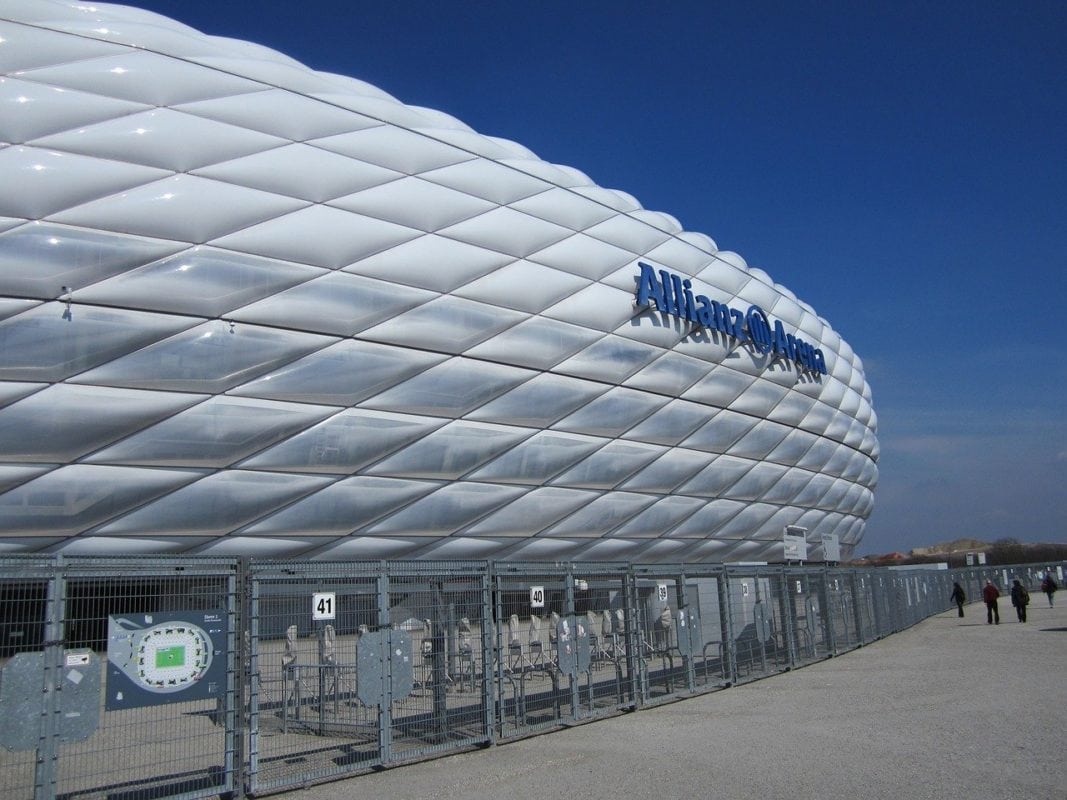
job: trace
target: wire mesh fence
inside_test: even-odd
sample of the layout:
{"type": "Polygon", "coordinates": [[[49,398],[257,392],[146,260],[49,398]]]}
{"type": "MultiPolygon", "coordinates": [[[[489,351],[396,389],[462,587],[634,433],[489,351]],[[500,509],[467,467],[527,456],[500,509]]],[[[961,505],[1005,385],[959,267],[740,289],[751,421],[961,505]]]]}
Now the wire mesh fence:
{"type": "Polygon", "coordinates": [[[862,646],[951,607],[955,582],[974,601],[987,580],[1003,588],[1016,578],[1035,592],[1049,569],[1061,583],[1065,564],[960,569],[852,569],[821,566],[438,562],[283,562],[236,559],[8,557],[0,558],[0,709],[9,723],[0,727],[0,796],[14,800],[94,799],[147,800],[264,794],[537,733],[773,675],[862,646]]]}

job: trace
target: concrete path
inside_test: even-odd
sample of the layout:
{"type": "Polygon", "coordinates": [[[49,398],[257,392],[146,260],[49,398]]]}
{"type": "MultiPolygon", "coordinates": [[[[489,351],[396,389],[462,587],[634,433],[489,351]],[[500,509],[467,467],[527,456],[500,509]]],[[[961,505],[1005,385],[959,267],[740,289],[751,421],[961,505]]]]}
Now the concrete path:
{"type": "Polygon", "coordinates": [[[963,620],[953,610],[879,642],[813,666],[700,697],[487,749],[402,767],[285,794],[286,800],[415,799],[489,800],[722,798],[726,800],[879,800],[1003,800],[1067,800],[1067,592],[1060,591],[1058,607],[1049,610],[1045,595],[1034,593],[1027,624],[1019,623],[1007,597],[1001,600],[1001,625],[986,625],[984,605],[969,605],[963,620]]]}

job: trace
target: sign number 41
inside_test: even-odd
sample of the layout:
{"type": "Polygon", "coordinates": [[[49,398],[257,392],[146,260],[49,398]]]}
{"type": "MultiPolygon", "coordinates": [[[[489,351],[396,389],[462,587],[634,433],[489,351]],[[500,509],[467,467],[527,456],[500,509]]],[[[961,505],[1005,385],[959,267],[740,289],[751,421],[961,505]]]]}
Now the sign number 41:
{"type": "Polygon", "coordinates": [[[312,617],[313,621],[326,620],[332,620],[336,618],[336,593],[332,592],[326,593],[314,593],[312,596],[312,617]]]}

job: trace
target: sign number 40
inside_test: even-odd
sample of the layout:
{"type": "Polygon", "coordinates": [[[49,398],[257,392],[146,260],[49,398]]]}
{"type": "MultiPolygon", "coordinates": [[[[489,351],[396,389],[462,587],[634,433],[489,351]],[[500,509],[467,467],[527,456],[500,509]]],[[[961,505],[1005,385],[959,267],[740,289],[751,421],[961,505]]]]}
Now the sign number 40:
{"type": "Polygon", "coordinates": [[[314,621],[323,620],[332,620],[336,618],[336,593],[332,592],[326,593],[314,593],[312,597],[312,618],[314,621]]]}

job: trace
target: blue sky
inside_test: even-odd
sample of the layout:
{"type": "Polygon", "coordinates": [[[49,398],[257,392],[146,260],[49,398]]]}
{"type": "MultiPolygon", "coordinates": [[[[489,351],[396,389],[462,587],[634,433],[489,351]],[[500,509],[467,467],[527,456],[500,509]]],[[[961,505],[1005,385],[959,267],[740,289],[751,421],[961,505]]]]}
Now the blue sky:
{"type": "Polygon", "coordinates": [[[317,69],[359,77],[408,103],[444,110],[482,133],[517,140],[548,161],[576,167],[602,186],[628,191],[648,209],[666,212],[767,272],[808,302],[842,334],[864,361],[879,419],[880,484],[860,554],[889,552],[965,536],[1067,542],[1067,363],[1063,312],[1067,294],[1067,5],[1062,2],[778,2],[478,2],[392,0],[388,2],[143,0],[134,2],[204,31],[265,44],[317,69]]]}

